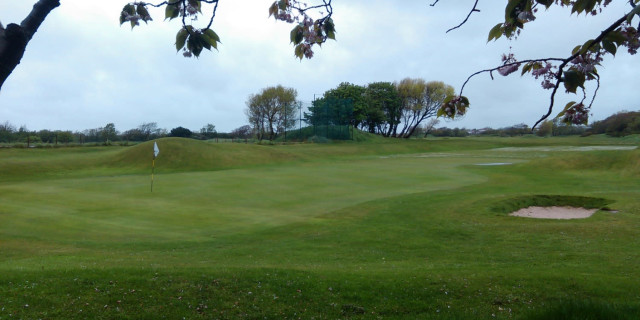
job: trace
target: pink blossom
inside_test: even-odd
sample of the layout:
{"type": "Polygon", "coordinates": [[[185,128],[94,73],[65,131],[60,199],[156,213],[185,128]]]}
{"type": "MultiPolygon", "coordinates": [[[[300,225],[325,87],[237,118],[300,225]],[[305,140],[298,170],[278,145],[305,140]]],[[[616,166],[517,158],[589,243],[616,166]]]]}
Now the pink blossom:
{"type": "Polygon", "coordinates": [[[541,84],[544,89],[551,89],[555,87],[555,83],[554,85],[550,80],[546,79],[541,83],[541,84]]]}
{"type": "Polygon", "coordinates": [[[519,64],[510,64],[512,65],[504,66],[502,67],[497,70],[502,76],[506,76],[518,70],[519,68],[519,64]]]}

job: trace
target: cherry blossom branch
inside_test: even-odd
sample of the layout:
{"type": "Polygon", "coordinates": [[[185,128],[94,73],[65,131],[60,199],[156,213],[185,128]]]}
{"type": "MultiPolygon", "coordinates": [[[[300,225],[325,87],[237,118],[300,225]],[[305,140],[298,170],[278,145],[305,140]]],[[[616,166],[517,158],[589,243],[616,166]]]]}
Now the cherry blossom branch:
{"type": "Polygon", "coordinates": [[[525,64],[531,62],[546,62],[551,61],[564,62],[566,59],[558,58],[545,58],[541,59],[535,59],[523,60],[511,63],[507,63],[500,66],[488,69],[481,70],[474,73],[469,76],[463,84],[460,91],[460,95],[462,95],[464,89],[468,82],[474,77],[482,73],[490,73],[491,78],[493,79],[492,72],[497,71],[506,67],[513,67],[522,65],[520,64],[525,64]]]}
{"type": "Polygon", "coordinates": [[[303,13],[309,10],[323,8],[327,8],[327,9],[331,8],[331,0],[327,1],[323,0],[323,4],[309,7],[307,7],[303,9],[301,7],[297,6],[298,7],[294,6],[291,7],[297,10],[301,13],[303,13]]]}
{"type": "Polygon", "coordinates": [[[216,15],[217,10],[219,1],[216,0],[215,3],[215,5],[213,9],[212,15],[206,29],[210,29],[211,26],[216,15]]]}
{"type": "MultiPolygon", "coordinates": [[[[583,48],[566,59],[559,65],[559,69],[556,76],[557,77],[557,81],[553,91],[551,95],[551,101],[547,113],[540,118],[534,125],[532,128],[533,129],[541,122],[548,118],[551,114],[553,110],[554,104],[554,100],[557,89],[562,81],[563,70],[569,62],[573,60],[581,54],[581,52],[586,52],[595,45],[599,43],[607,35],[613,31],[623,23],[627,19],[627,15],[625,15],[619,19],[606,29],[587,46],[583,48]]],[[[592,104],[595,99],[597,91],[594,94],[593,99],[590,105],[592,104]]]]}
{"type": "Polygon", "coordinates": [[[553,89],[552,93],[550,97],[550,107],[547,113],[543,116],[533,125],[531,130],[533,131],[537,126],[540,123],[549,117],[552,112],[552,106],[554,105],[555,101],[555,96],[559,87],[561,82],[559,78],[553,89]]]}

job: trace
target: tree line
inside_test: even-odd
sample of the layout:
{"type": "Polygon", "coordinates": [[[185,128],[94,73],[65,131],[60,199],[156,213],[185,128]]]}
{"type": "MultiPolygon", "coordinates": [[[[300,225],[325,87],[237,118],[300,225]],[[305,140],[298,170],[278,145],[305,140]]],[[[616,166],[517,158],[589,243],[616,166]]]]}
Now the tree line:
{"type": "Polygon", "coordinates": [[[117,142],[140,142],[147,141],[164,137],[184,137],[204,140],[216,138],[225,139],[247,139],[251,137],[251,128],[248,126],[242,126],[228,133],[217,132],[214,124],[208,124],[204,126],[198,131],[194,131],[180,126],[169,130],[159,127],[156,122],[141,123],[138,127],[124,131],[118,131],[113,123],[108,123],[103,127],[81,130],[83,131],[59,130],[30,130],[25,126],[16,127],[6,120],[4,123],[0,123],[0,143],[37,144],[41,143],[52,144],[67,144],[74,143],[81,144],[85,143],[106,144],[117,142]]]}
{"type": "MultiPolygon", "coordinates": [[[[311,107],[304,114],[304,121],[311,126],[351,126],[360,130],[388,137],[410,138],[426,120],[436,117],[439,108],[447,96],[454,93],[454,87],[439,81],[428,81],[418,78],[406,78],[398,82],[374,82],[365,86],[344,82],[333,88],[324,92],[320,98],[314,100],[311,107]]],[[[265,88],[258,93],[250,95],[247,101],[245,113],[258,140],[267,139],[272,140],[296,125],[296,113],[301,107],[301,102],[297,100],[297,90],[279,85],[265,88]]]]}

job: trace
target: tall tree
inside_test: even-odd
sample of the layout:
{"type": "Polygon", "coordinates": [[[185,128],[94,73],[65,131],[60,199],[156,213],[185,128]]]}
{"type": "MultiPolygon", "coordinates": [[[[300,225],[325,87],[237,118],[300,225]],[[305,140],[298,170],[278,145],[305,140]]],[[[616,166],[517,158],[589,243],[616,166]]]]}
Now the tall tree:
{"type": "Polygon", "coordinates": [[[315,125],[353,125],[356,127],[360,126],[366,118],[366,111],[367,105],[364,97],[365,87],[346,82],[342,82],[335,88],[326,91],[321,98],[313,101],[312,105],[309,109],[309,113],[305,113],[305,118],[308,123],[315,125]]]}
{"type": "Polygon", "coordinates": [[[402,105],[402,128],[397,137],[409,138],[424,120],[436,116],[439,108],[447,96],[454,95],[455,91],[453,87],[442,82],[435,81],[427,82],[422,79],[417,79],[405,78],[396,84],[402,105]]]}
{"type": "Polygon", "coordinates": [[[101,131],[102,140],[105,141],[113,141],[117,140],[118,136],[118,133],[113,123],[108,123],[101,131]]]}
{"type": "Polygon", "coordinates": [[[253,126],[259,140],[266,138],[273,140],[277,135],[294,126],[296,118],[296,105],[297,91],[292,88],[287,88],[280,85],[273,87],[269,87],[261,90],[260,94],[250,95],[246,103],[247,107],[245,111],[249,121],[253,126]]]}
{"type": "Polygon", "coordinates": [[[210,139],[215,137],[217,132],[214,125],[210,123],[208,123],[208,124],[200,129],[200,134],[206,139],[210,139]]]}
{"type": "Polygon", "coordinates": [[[396,136],[397,127],[401,120],[402,110],[401,101],[396,86],[390,82],[375,82],[368,85],[365,92],[365,97],[367,105],[367,124],[370,132],[377,132],[387,137],[396,136]]]}

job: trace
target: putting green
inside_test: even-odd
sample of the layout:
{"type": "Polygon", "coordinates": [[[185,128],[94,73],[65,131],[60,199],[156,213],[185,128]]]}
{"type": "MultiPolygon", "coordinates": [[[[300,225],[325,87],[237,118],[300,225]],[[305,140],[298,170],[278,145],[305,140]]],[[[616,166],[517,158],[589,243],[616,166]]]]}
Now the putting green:
{"type": "Polygon", "coordinates": [[[486,181],[485,177],[460,170],[460,166],[476,163],[478,158],[451,158],[446,160],[416,157],[388,158],[376,157],[340,161],[217,171],[162,174],[162,167],[157,168],[154,184],[154,191],[150,193],[150,177],[146,175],[102,176],[68,179],[60,179],[4,184],[0,187],[0,200],[3,204],[0,231],[6,236],[25,237],[40,241],[81,242],[126,242],[152,239],[156,241],[194,240],[276,226],[305,220],[364,202],[406,194],[454,188],[486,181]]]}

